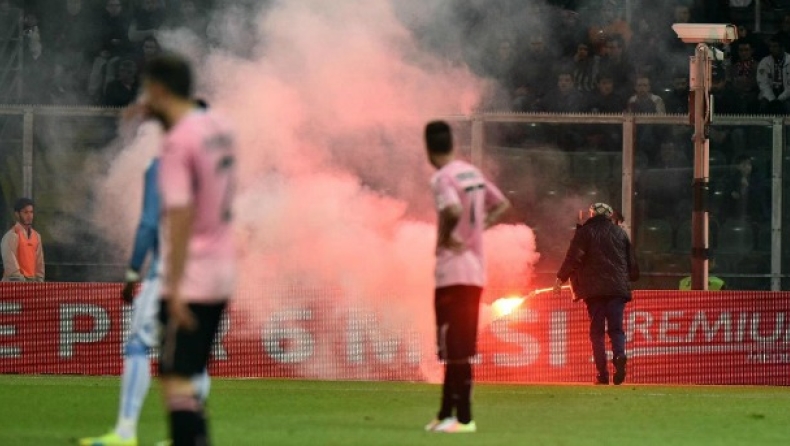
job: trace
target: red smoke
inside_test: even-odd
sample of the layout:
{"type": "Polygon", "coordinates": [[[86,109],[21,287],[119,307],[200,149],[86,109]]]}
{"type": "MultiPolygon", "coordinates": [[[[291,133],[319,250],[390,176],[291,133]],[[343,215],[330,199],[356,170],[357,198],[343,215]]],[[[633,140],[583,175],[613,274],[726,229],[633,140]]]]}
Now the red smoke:
{"type": "MultiPolygon", "coordinates": [[[[213,107],[230,116],[238,130],[240,191],[235,208],[240,246],[240,283],[235,308],[246,317],[250,336],[260,337],[260,327],[267,324],[273,311],[289,308],[315,308],[317,300],[331,301],[324,306],[349,318],[359,309],[376,314],[379,327],[402,331],[407,328],[419,332],[424,378],[436,378],[432,305],[435,229],[429,180],[432,171],[423,152],[422,131],[425,122],[438,116],[470,113],[484,85],[464,67],[451,66],[439,57],[420,50],[404,26],[394,17],[387,0],[353,0],[338,2],[307,0],[300,2],[281,2],[259,19],[258,32],[262,44],[251,61],[220,53],[209,53],[199,71],[213,107]]],[[[537,262],[533,232],[524,225],[496,227],[485,236],[491,287],[523,293],[530,284],[533,265],[537,262]]],[[[304,362],[303,376],[322,378],[361,378],[359,370],[350,375],[338,364],[304,362]]],[[[332,349],[319,341],[317,352],[332,349]]]]}

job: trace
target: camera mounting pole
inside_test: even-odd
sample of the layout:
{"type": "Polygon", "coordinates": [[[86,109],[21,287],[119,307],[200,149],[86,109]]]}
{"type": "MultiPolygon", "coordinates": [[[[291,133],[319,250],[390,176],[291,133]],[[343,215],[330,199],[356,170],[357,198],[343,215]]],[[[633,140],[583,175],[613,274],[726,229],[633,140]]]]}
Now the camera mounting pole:
{"type": "Polygon", "coordinates": [[[708,290],[708,269],[709,225],[708,204],[709,182],[709,127],[713,113],[712,100],[710,93],[712,61],[716,57],[715,50],[708,46],[709,43],[730,43],[737,39],[737,29],[734,25],[714,24],[674,24],[673,28],[680,39],[687,43],[697,43],[695,55],[690,57],[689,108],[690,123],[694,126],[693,142],[694,148],[694,178],[692,190],[693,209],[692,214],[692,248],[691,257],[692,263],[691,290],[708,290]]]}
{"type": "Polygon", "coordinates": [[[692,241],[691,264],[692,268],[691,285],[691,290],[708,290],[708,282],[709,214],[708,209],[709,179],[709,127],[711,119],[710,93],[709,89],[711,81],[711,66],[710,49],[706,43],[699,43],[696,48],[695,55],[690,58],[690,80],[689,84],[690,92],[690,122],[694,127],[693,139],[694,151],[694,177],[692,189],[692,241]]]}

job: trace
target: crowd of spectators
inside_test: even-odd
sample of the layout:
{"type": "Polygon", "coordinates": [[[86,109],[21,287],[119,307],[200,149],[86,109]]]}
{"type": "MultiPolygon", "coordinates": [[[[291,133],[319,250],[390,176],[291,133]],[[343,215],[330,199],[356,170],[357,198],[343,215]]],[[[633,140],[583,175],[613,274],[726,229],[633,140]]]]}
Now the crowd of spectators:
{"type": "MultiPolygon", "coordinates": [[[[466,62],[479,74],[496,81],[498,87],[482,106],[487,110],[538,113],[590,113],[687,114],[689,110],[689,56],[694,55],[695,45],[683,43],[671,28],[672,23],[730,23],[719,7],[703,9],[700,1],[634,1],[630,21],[625,18],[624,1],[608,0],[576,2],[556,1],[553,6],[531,7],[528,14],[520,16],[518,4],[504,0],[493,0],[501,7],[500,20],[504,25],[482,51],[465,53],[466,62]],[[526,16],[532,26],[520,27],[526,16]],[[520,19],[508,22],[509,15],[520,19]]],[[[763,269],[771,211],[770,159],[772,135],[763,127],[714,125],[709,128],[711,158],[709,208],[712,247],[721,248],[721,270],[733,273],[744,261],[763,269]]],[[[549,192],[513,198],[522,201],[525,209],[553,209],[561,196],[594,197],[617,202],[621,188],[620,170],[623,128],[619,125],[589,124],[547,124],[491,123],[486,129],[486,140],[496,146],[532,148],[538,154],[530,155],[531,171],[549,192]],[[596,166],[606,172],[606,160],[614,160],[610,178],[581,171],[596,166]],[[559,172],[551,167],[556,163],[562,167],[559,172]]],[[[694,153],[690,125],[638,125],[635,134],[635,176],[632,221],[635,238],[652,271],[664,271],[665,259],[686,258],[690,242],[691,191],[694,153]]],[[[790,13],[777,23],[765,23],[763,34],[752,33],[748,23],[737,23],[739,39],[728,45],[718,45],[726,59],[713,65],[711,92],[716,114],[786,114],[790,106],[790,13]]],[[[470,26],[466,33],[480,39],[470,26]]]]}
{"type": "Polygon", "coordinates": [[[135,97],[138,87],[138,75],[145,60],[161,51],[156,35],[164,29],[186,28],[199,37],[206,37],[209,0],[0,0],[0,16],[6,29],[10,29],[16,13],[23,14],[22,71],[22,93],[9,101],[38,104],[125,106],[135,97]]]}
{"type": "MultiPolygon", "coordinates": [[[[671,28],[674,23],[713,22],[730,21],[719,4],[706,10],[697,2],[684,1],[632,2],[635,7],[628,22],[625,17],[624,1],[602,0],[595,2],[555,1],[552,6],[532,7],[528,14],[536,25],[523,32],[519,27],[500,33],[481,57],[471,58],[472,69],[493,80],[501,88],[484,103],[484,108],[500,111],[567,113],[594,113],[687,114],[689,110],[689,56],[694,55],[695,45],[683,43],[671,28]]],[[[711,89],[717,114],[784,114],[790,111],[790,27],[790,13],[777,26],[777,31],[759,35],[751,32],[747,23],[738,23],[739,40],[727,45],[717,45],[725,55],[725,60],[714,63],[711,89]]],[[[714,154],[712,178],[714,196],[711,201],[715,219],[738,218],[761,223],[770,216],[770,204],[763,198],[770,196],[769,166],[757,151],[770,149],[770,136],[755,127],[715,126],[710,127],[711,150],[714,154]]],[[[644,218],[668,217],[677,220],[688,217],[683,203],[687,201],[692,177],[693,150],[690,126],[639,125],[635,133],[638,198],[646,201],[644,218]]],[[[622,127],[609,125],[558,125],[526,126],[503,124],[486,137],[508,146],[556,147],[565,152],[620,152],[622,148],[622,127]]],[[[506,14],[516,14],[512,1],[506,3],[506,14]]]]}
{"type": "MultiPolygon", "coordinates": [[[[701,11],[697,17],[689,2],[655,2],[665,7],[634,12],[630,23],[623,18],[623,1],[601,0],[599,9],[572,10],[572,2],[562,2],[565,6],[539,9],[540,22],[550,24],[526,35],[501,36],[496,47],[479,60],[475,68],[483,74],[496,80],[506,95],[493,98],[487,106],[493,108],[509,108],[514,111],[580,113],[588,112],[683,113],[688,112],[688,56],[693,55],[694,45],[683,44],[671,28],[672,23],[711,22],[701,11]]],[[[722,47],[727,58],[713,68],[720,93],[728,99],[720,108],[721,113],[784,113],[790,103],[790,70],[786,49],[790,49],[790,13],[783,19],[779,31],[772,35],[754,35],[745,23],[738,24],[740,39],[722,47]],[[733,100],[737,95],[752,98],[748,101],[733,100]]]]}
{"type": "MultiPolygon", "coordinates": [[[[462,58],[477,74],[496,81],[498,92],[487,97],[481,107],[499,111],[569,113],[689,113],[688,57],[694,53],[694,45],[683,44],[670,27],[674,23],[730,21],[722,2],[698,0],[632,0],[630,18],[625,17],[625,0],[485,0],[458,0],[453,3],[461,34],[462,58]]],[[[0,0],[0,19],[11,10],[23,12],[23,87],[19,103],[124,106],[135,98],[138,88],[138,74],[146,60],[161,51],[157,36],[167,29],[183,28],[205,39],[212,0],[0,0]]],[[[786,14],[770,34],[753,34],[747,23],[738,23],[739,40],[721,47],[727,58],[714,66],[711,89],[717,114],[784,114],[790,110],[790,14],[786,14]]],[[[711,154],[711,217],[719,223],[735,219],[762,224],[770,219],[770,163],[754,151],[760,147],[770,148],[771,135],[763,129],[715,125],[710,128],[711,154]]],[[[690,213],[689,193],[692,176],[692,152],[690,126],[639,125],[636,134],[636,183],[635,220],[668,219],[677,230],[690,213]]],[[[487,142],[500,137],[506,145],[538,142],[538,147],[557,147],[565,152],[620,152],[622,148],[622,127],[613,125],[522,126],[503,124],[498,132],[486,133],[487,142]]],[[[609,184],[596,184],[597,189],[619,191],[616,165],[609,184]]],[[[443,38],[420,29],[424,45],[443,38]]],[[[567,184],[569,191],[579,184],[567,184]]]]}
{"type": "MultiPolygon", "coordinates": [[[[682,43],[671,28],[672,23],[711,22],[719,19],[683,0],[675,2],[633,2],[644,7],[634,10],[630,23],[624,19],[624,2],[616,0],[599,0],[598,7],[575,11],[573,2],[559,2],[559,6],[539,8],[531,13],[539,17],[535,21],[546,25],[529,32],[503,33],[484,55],[472,61],[473,68],[483,75],[495,80],[501,89],[484,103],[484,108],[522,112],[585,113],[689,113],[689,56],[693,55],[695,46],[682,43]]],[[[712,93],[715,97],[716,114],[786,114],[790,108],[790,13],[778,24],[778,32],[762,35],[753,34],[746,23],[738,23],[739,39],[731,44],[721,46],[726,60],[714,63],[712,93]]],[[[620,137],[600,127],[583,130],[564,128],[557,143],[562,149],[620,151],[620,137]]],[[[669,140],[678,143],[689,139],[683,131],[657,132],[646,131],[637,137],[639,144],[651,163],[657,163],[661,145],[669,140]]],[[[715,133],[715,142],[731,162],[746,145],[755,146],[749,131],[740,130],[715,133]]]]}

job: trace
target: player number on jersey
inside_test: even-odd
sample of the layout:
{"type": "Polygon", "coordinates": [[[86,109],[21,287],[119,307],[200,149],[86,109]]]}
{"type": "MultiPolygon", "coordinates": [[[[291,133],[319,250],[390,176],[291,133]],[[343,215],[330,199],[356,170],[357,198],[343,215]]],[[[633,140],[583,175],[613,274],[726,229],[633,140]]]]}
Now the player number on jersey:
{"type": "Polygon", "coordinates": [[[484,184],[479,184],[477,185],[469,186],[464,189],[464,192],[470,196],[470,221],[472,225],[476,225],[477,219],[476,210],[478,206],[478,200],[480,199],[481,195],[480,195],[485,188],[484,184]]]}

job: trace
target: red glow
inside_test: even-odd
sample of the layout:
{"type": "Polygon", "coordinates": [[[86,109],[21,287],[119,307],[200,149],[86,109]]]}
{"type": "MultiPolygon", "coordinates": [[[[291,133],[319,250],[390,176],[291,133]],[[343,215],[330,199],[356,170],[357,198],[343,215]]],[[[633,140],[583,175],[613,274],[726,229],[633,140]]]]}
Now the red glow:
{"type": "Polygon", "coordinates": [[[506,316],[510,314],[522,305],[526,299],[521,296],[511,296],[509,297],[503,297],[496,300],[492,303],[491,308],[492,314],[494,318],[498,318],[506,316]]]}

